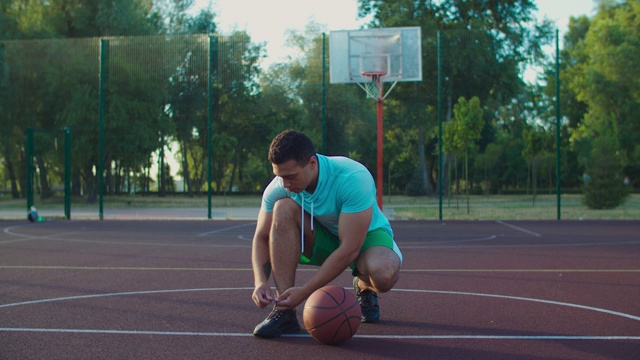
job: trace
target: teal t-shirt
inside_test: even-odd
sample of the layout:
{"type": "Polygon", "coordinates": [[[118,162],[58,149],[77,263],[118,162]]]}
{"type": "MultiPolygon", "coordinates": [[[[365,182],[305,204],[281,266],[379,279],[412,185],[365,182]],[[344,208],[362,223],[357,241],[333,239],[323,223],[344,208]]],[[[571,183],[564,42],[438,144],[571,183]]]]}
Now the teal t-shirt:
{"type": "Polygon", "coordinates": [[[275,202],[280,199],[287,197],[291,198],[303,207],[305,211],[313,215],[314,219],[334,234],[338,236],[338,221],[341,213],[355,213],[373,207],[372,220],[368,230],[383,229],[393,237],[393,233],[388,220],[377,205],[376,198],[376,188],[373,178],[367,168],[357,161],[345,157],[335,156],[331,157],[317,154],[319,167],[318,183],[313,194],[304,191],[300,193],[291,192],[284,188],[281,177],[275,177],[264,191],[262,199],[262,209],[272,213],[275,202]]]}

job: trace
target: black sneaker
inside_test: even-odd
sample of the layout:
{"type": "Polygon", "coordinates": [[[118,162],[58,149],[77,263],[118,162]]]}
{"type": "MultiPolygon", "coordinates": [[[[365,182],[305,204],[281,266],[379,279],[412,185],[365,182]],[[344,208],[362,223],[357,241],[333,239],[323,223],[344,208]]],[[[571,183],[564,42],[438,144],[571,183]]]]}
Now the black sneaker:
{"type": "Polygon", "coordinates": [[[281,311],[275,305],[272,311],[265,320],[256,326],[253,332],[253,335],[264,338],[273,338],[278,337],[283,334],[294,333],[300,331],[300,327],[295,310],[292,309],[281,311]]]}
{"type": "Polygon", "coordinates": [[[358,280],[357,275],[354,279],[353,284],[357,299],[360,305],[362,314],[361,319],[361,323],[374,323],[378,322],[380,313],[379,311],[378,298],[377,293],[371,290],[360,291],[359,287],[357,286],[358,280]]]}

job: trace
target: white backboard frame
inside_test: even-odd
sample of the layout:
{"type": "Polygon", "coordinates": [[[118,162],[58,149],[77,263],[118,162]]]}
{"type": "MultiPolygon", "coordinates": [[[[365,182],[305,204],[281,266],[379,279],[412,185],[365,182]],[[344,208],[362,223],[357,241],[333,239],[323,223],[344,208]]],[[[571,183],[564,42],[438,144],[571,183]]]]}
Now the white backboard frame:
{"type": "Polygon", "coordinates": [[[334,84],[341,83],[362,83],[371,81],[371,77],[364,76],[363,73],[374,72],[385,72],[379,79],[383,82],[422,81],[421,27],[398,27],[396,28],[378,28],[358,30],[345,30],[331,31],[330,36],[329,52],[330,58],[330,82],[334,84]]]}

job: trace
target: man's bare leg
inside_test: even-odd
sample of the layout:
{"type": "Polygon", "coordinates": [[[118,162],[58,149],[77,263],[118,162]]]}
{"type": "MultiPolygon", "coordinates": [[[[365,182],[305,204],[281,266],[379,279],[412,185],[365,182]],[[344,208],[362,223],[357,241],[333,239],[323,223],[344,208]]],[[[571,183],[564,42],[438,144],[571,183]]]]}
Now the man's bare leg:
{"type": "MultiPolygon", "coordinates": [[[[301,207],[291,199],[281,199],[275,203],[269,241],[269,247],[271,267],[278,295],[295,285],[295,277],[301,250],[301,207]]],[[[270,315],[254,329],[254,335],[267,338],[277,337],[284,333],[294,333],[301,329],[294,309],[280,311],[276,305],[270,315]]],[[[313,247],[313,234],[309,229],[310,216],[305,213],[305,253],[310,254],[313,247]]]]}
{"type": "Polygon", "coordinates": [[[371,290],[379,293],[383,293],[391,290],[398,280],[401,263],[397,254],[392,250],[386,247],[378,246],[374,246],[364,251],[356,260],[356,267],[359,273],[358,280],[358,286],[362,291],[371,290]]]}
{"type": "Polygon", "coordinates": [[[362,312],[361,322],[372,323],[378,322],[380,316],[378,302],[377,293],[387,292],[393,288],[399,277],[399,273],[401,262],[397,254],[392,250],[388,248],[380,246],[374,246],[364,251],[356,260],[356,267],[358,271],[358,276],[354,278],[354,286],[362,312]]]}
{"type": "Polygon", "coordinates": [[[301,209],[293,200],[287,199],[281,199],[275,203],[269,243],[272,271],[278,295],[295,285],[295,277],[301,249],[301,221],[300,217],[301,209]]]}

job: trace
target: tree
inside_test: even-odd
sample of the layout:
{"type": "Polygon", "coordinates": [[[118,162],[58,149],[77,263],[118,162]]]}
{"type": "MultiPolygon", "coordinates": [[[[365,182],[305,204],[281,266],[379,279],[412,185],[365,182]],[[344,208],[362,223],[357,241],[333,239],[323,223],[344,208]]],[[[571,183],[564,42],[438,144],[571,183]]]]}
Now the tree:
{"type": "Polygon", "coordinates": [[[503,156],[504,150],[502,146],[497,143],[491,143],[486,148],[484,153],[479,154],[474,164],[478,170],[480,170],[483,174],[483,190],[485,194],[490,194],[494,192],[498,182],[494,180],[496,169],[501,157],[503,156]]]}
{"type": "Polygon", "coordinates": [[[584,201],[587,206],[594,209],[609,209],[614,208],[624,203],[628,193],[627,187],[624,183],[623,169],[625,160],[618,143],[618,137],[616,134],[614,121],[607,119],[598,119],[596,124],[592,124],[591,129],[596,129],[597,133],[592,133],[593,137],[589,140],[591,149],[587,158],[585,168],[589,178],[588,182],[584,184],[584,201]]]}
{"type": "MultiPolygon", "coordinates": [[[[629,162],[623,171],[627,176],[636,177],[640,176],[640,164],[633,155],[640,140],[640,123],[637,119],[637,115],[640,111],[640,64],[636,61],[640,56],[640,3],[636,1],[601,1],[597,13],[588,25],[583,41],[570,49],[570,54],[574,61],[568,70],[572,76],[568,84],[574,93],[577,100],[583,102],[588,108],[584,121],[577,127],[583,130],[574,132],[572,142],[577,145],[585,142],[581,138],[603,133],[602,125],[608,124],[617,130],[608,133],[616,137],[623,157],[629,162]]],[[[591,157],[591,148],[579,147],[582,164],[586,164],[585,159],[591,157]]]]}
{"type": "Polygon", "coordinates": [[[522,155],[526,158],[530,169],[532,189],[533,193],[532,200],[532,204],[535,205],[536,195],[537,197],[538,173],[538,166],[548,152],[548,150],[551,138],[544,130],[544,129],[538,126],[533,126],[525,130],[523,135],[524,149],[522,155]]]}
{"type": "MultiPolygon", "coordinates": [[[[1,38],[41,39],[47,38],[56,40],[4,43],[4,67],[9,67],[7,85],[17,101],[13,103],[4,103],[3,119],[21,119],[10,146],[2,146],[3,150],[10,158],[14,156],[8,149],[21,147],[24,131],[27,127],[51,129],[72,125],[75,139],[73,143],[74,160],[73,164],[74,190],[79,194],[76,180],[83,176],[90,201],[95,193],[95,165],[104,159],[97,159],[97,100],[98,89],[97,76],[97,46],[95,41],[89,45],[90,40],[59,40],[65,38],[123,35],[146,35],[160,32],[159,19],[148,0],[119,0],[106,2],[95,0],[82,1],[56,0],[37,0],[33,1],[14,1],[3,4],[9,27],[0,27],[1,38]]],[[[139,107],[126,102],[112,101],[113,111],[122,110],[128,114],[118,120],[127,119],[129,114],[142,114],[144,105],[139,107]]],[[[55,169],[57,164],[52,160],[47,160],[37,153],[36,159],[41,175],[47,175],[49,168],[55,169]]],[[[48,183],[47,176],[41,176],[41,189],[48,183]]],[[[139,143],[140,138],[136,136],[135,141],[127,141],[127,146],[139,143]]],[[[128,158],[144,153],[135,149],[128,158]]],[[[110,150],[110,155],[117,153],[117,144],[110,150]]],[[[156,118],[160,107],[153,113],[156,118]]],[[[128,135],[136,135],[131,130],[128,135]]],[[[123,168],[116,163],[115,168],[123,168]]]]}
{"type": "Polygon", "coordinates": [[[443,133],[443,146],[446,152],[450,152],[456,154],[463,154],[465,159],[464,168],[464,175],[467,204],[467,213],[470,213],[469,202],[469,193],[470,185],[468,172],[470,152],[475,152],[477,149],[477,141],[480,137],[483,124],[483,111],[480,105],[480,101],[478,97],[474,97],[468,101],[463,97],[460,97],[457,104],[454,107],[454,117],[445,125],[443,133]]]}
{"type": "MultiPolygon", "coordinates": [[[[219,114],[214,125],[214,139],[218,136],[226,141],[222,145],[232,147],[221,152],[214,152],[214,160],[216,190],[220,192],[226,188],[232,190],[234,179],[241,173],[252,151],[258,150],[254,145],[264,143],[263,136],[265,136],[263,119],[258,119],[256,105],[260,88],[258,81],[260,70],[258,66],[263,51],[262,45],[252,43],[248,34],[243,31],[237,31],[226,37],[220,42],[220,64],[218,72],[215,76],[215,88],[219,95],[218,109],[219,114]],[[228,184],[223,184],[224,179],[228,179],[228,184]]],[[[204,133],[204,128],[198,130],[204,133]]]]}
{"type": "MultiPolygon", "coordinates": [[[[536,8],[532,0],[495,1],[479,0],[466,1],[458,0],[434,1],[392,0],[358,0],[360,17],[372,16],[371,25],[375,27],[410,26],[421,26],[423,36],[423,82],[416,84],[399,84],[395,89],[404,103],[424,103],[421,115],[410,117],[421,119],[425,124],[425,129],[436,128],[436,117],[427,115],[427,108],[436,106],[437,84],[436,31],[441,29],[443,49],[443,92],[445,107],[443,113],[447,119],[451,118],[454,101],[461,96],[469,99],[476,95],[490,114],[505,105],[522,90],[523,84],[519,68],[527,62],[536,63],[544,58],[542,48],[552,39],[552,24],[547,20],[537,23],[533,17],[533,12],[536,8]]],[[[409,147],[425,151],[427,163],[435,164],[436,142],[426,136],[423,143],[409,147]]],[[[488,124],[482,134],[487,138],[481,140],[484,148],[492,139],[493,134],[488,124]]],[[[415,122],[403,122],[405,130],[417,126],[415,122]]],[[[429,181],[434,184],[435,171],[428,171],[429,181]]]]}

